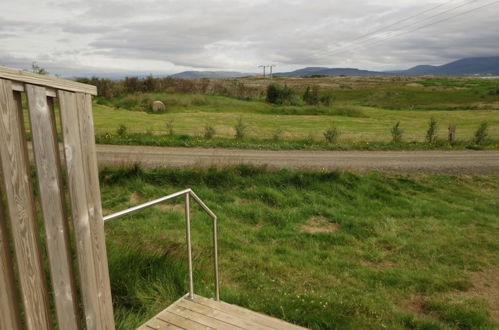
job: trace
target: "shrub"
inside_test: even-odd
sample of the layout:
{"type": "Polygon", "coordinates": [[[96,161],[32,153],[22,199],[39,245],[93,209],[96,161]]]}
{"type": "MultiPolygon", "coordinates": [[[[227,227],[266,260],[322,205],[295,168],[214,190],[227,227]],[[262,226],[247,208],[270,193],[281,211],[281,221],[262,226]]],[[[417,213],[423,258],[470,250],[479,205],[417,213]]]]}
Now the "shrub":
{"type": "Polygon", "coordinates": [[[272,137],[272,140],[275,141],[279,141],[281,137],[283,132],[282,129],[277,129],[274,133],[272,137]]]}
{"type": "Polygon", "coordinates": [[[319,104],[320,100],[319,99],[319,90],[318,86],[314,85],[311,89],[310,86],[307,86],[302,98],[305,103],[309,105],[315,105],[319,104]]]}
{"type": "Polygon", "coordinates": [[[245,133],[247,127],[244,123],[241,117],[240,117],[234,127],[235,133],[235,138],[239,140],[243,139],[245,137],[246,133],[246,131],[245,133]]]}
{"type": "Polygon", "coordinates": [[[392,140],[394,143],[401,142],[402,138],[402,134],[403,132],[401,128],[400,127],[400,122],[397,122],[391,129],[392,140]]]}
{"type": "Polygon", "coordinates": [[[172,119],[168,121],[167,121],[165,125],[166,127],[167,135],[172,136],[174,135],[174,120],[172,119]]]}
{"type": "Polygon", "coordinates": [[[135,94],[130,94],[118,99],[113,102],[115,107],[130,110],[137,111],[141,111],[150,110],[152,101],[151,97],[142,93],[133,93],[135,94]]]}
{"type": "Polygon", "coordinates": [[[482,144],[486,139],[488,135],[489,122],[482,122],[477,129],[474,134],[473,142],[478,145],[482,144]]]}
{"type": "Polygon", "coordinates": [[[191,104],[197,106],[203,106],[208,104],[209,103],[206,97],[205,96],[197,95],[193,95],[191,100],[191,104]]]}
{"type": "Polygon", "coordinates": [[[437,138],[438,126],[438,124],[436,120],[432,117],[430,120],[426,134],[426,142],[429,143],[435,143],[437,138]]]}
{"type": "Polygon", "coordinates": [[[281,105],[284,104],[290,104],[297,103],[293,99],[294,95],[292,90],[286,86],[282,87],[278,85],[274,84],[270,84],[269,86],[268,84],[267,90],[266,101],[269,103],[281,105]]]}
{"type": "Polygon", "coordinates": [[[273,84],[269,84],[267,88],[266,102],[276,104],[278,103],[279,95],[279,88],[277,85],[273,84]]]}
{"type": "Polygon", "coordinates": [[[327,91],[322,95],[320,99],[320,103],[324,105],[324,106],[328,106],[332,105],[334,100],[334,96],[332,92],[333,91],[327,91]]]}
{"type": "Polygon", "coordinates": [[[36,63],[37,62],[32,62],[31,69],[30,71],[37,74],[44,75],[48,75],[48,73],[45,68],[43,68],[36,63]]]}
{"type": "Polygon", "coordinates": [[[333,124],[331,124],[329,128],[324,131],[323,134],[325,138],[328,143],[335,143],[337,140],[340,134],[340,132],[338,128],[333,124]]]}
{"type": "Polygon", "coordinates": [[[204,136],[206,139],[210,139],[214,137],[215,133],[216,133],[214,127],[211,125],[208,124],[204,126],[204,136]]]}
{"type": "Polygon", "coordinates": [[[127,133],[128,129],[126,125],[122,124],[120,124],[116,131],[116,134],[119,136],[125,136],[127,133]]]}
{"type": "Polygon", "coordinates": [[[454,124],[449,124],[448,129],[448,141],[452,146],[455,142],[456,138],[456,125],[454,124]]]}
{"type": "Polygon", "coordinates": [[[493,88],[489,90],[488,94],[491,95],[495,95],[493,96],[499,95],[499,88],[493,88]]]}

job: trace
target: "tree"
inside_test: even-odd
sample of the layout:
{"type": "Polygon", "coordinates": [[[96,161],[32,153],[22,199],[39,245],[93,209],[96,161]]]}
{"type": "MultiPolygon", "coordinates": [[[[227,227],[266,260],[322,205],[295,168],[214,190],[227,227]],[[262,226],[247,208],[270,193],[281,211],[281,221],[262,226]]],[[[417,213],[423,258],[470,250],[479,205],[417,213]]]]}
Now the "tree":
{"type": "Polygon", "coordinates": [[[32,62],[31,69],[30,71],[34,73],[44,75],[48,75],[48,73],[45,69],[40,66],[35,62],[32,62]]]}
{"type": "Polygon", "coordinates": [[[306,104],[311,105],[315,105],[319,104],[319,90],[318,86],[314,85],[311,89],[308,85],[303,96],[303,100],[306,104]]]}
{"type": "Polygon", "coordinates": [[[392,141],[395,143],[401,142],[402,138],[403,131],[402,130],[400,127],[400,122],[397,122],[391,129],[392,141]]]}
{"type": "Polygon", "coordinates": [[[426,142],[431,144],[436,142],[437,138],[438,128],[438,124],[436,120],[432,117],[430,120],[428,127],[428,129],[426,135],[426,142]]]}
{"type": "Polygon", "coordinates": [[[293,93],[293,92],[290,88],[285,85],[284,87],[274,84],[270,84],[267,88],[267,92],[266,101],[270,103],[282,105],[283,104],[287,104],[292,103],[293,93]]]}

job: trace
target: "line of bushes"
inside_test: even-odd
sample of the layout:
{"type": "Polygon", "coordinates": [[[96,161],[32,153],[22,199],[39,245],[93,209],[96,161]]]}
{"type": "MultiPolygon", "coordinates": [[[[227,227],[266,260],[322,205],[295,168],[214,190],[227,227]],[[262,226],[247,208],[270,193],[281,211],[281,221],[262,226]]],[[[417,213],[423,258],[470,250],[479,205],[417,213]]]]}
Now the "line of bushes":
{"type": "Polygon", "coordinates": [[[115,135],[108,133],[96,136],[98,143],[136,144],[155,145],[183,146],[237,147],[252,146],[261,149],[263,144],[272,149],[288,149],[291,145],[298,149],[363,149],[368,150],[401,149],[405,146],[411,149],[422,149],[463,148],[480,149],[485,145],[494,143],[488,139],[489,123],[483,122],[477,128],[470,142],[464,141],[456,141],[455,136],[456,125],[449,125],[449,136],[447,141],[438,139],[438,123],[434,118],[430,119],[425,137],[425,142],[406,142],[402,141],[403,131],[399,122],[393,125],[390,131],[392,138],[391,143],[377,142],[361,142],[357,143],[343,142],[338,145],[338,140],[342,132],[333,122],[322,133],[324,140],[319,142],[311,136],[306,139],[285,140],[281,138],[283,131],[277,128],[271,139],[248,138],[247,134],[249,127],[240,116],[233,127],[234,133],[234,139],[216,138],[216,128],[209,123],[204,126],[202,138],[205,142],[201,142],[200,137],[185,135],[176,135],[173,120],[165,122],[165,135],[156,135],[151,132],[130,134],[127,127],[121,123],[118,127],[115,135]],[[212,139],[216,142],[206,142],[212,139]],[[276,147],[277,143],[283,147],[276,147]]]}
{"type": "Polygon", "coordinates": [[[294,90],[290,88],[286,85],[282,86],[275,84],[269,84],[267,87],[266,98],[266,102],[279,105],[322,105],[328,107],[333,104],[334,96],[331,90],[321,91],[318,85],[307,86],[304,92],[300,97],[294,90]]]}
{"type": "Polygon", "coordinates": [[[150,75],[144,78],[134,77],[126,77],[121,80],[114,80],[94,77],[90,78],[82,77],[75,80],[79,82],[96,86],[99,94],[98,98],[102,98],[107,100],[128,95],[140,93],[160,93],[164,92],[175,93],[195,93],[225,96],[243,100],[258,99],[264,97],[264,90],[256,86],[250,86],[238,79],[210,79],[206,78],[194,79],[185,79],[169,77],[154,77],[150,75]]]}
{"type": "MultiPolygon", "coordinates": [[[[477,146],[485,144],[488,138],[489,134],[489,128],[490,126],[488,122],[482,122],[476,129],[470,142],[477,146]]],[[[433,144],[437,143],[438,139],[438,135],[439,125],[437,121],[432,117],[429,122],[425,137],[425,143],[429,144],[433,144]]],[[[403,132],[399,121],[392,126],[390,131],[392,138],[392,142],[397,143],[402,142],[403,132]]],[[[451,145],[456,144],[456,125],[453,124],[449,124],[448,129],[447,142],[451,145]]]]}
{"type": "Polygon", "coordinates": [[[488,149],[499,149],[499,141],[488,141],[480,145],[475,145],[465,141],[457,141],[452,146],[444,140],[438,140],[435,144],[430,144],[423,142],[382,142],[360,141],[355,142],[345,141],[341,141],[341,143],[329,143],[325,139],[319,140],[309,136],[301,139],[281,139],[279,130],[274,135],[268,138],[264,138],[250,137],[246,136],[242,139],[228,138],[223,138],[215,136],[208,138],[203,133],[196,136],[181,134],[176,134],[172,136],[166,134],[162,135],[158,135],[151,133],[128,133],[124,136],[120,136],[108,133],[96,135],[96,142],[100,144],[153,146],[176,147],[228,148],[241,149],[272,150],[370,150],[374,151],[391,150],[458,150],[471,149],[475,150],[488,149]]]}

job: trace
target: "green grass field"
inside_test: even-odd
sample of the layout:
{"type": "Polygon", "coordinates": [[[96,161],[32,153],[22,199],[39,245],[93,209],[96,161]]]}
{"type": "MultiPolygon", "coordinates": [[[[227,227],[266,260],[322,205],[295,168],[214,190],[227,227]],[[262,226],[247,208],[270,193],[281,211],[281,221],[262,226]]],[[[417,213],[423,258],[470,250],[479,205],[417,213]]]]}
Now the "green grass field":
{"type": "MultiPolygon", "coordinates": [[[[221,294],[223,300],[315,329],[492,329],[498,327],[497,295],[499,272],[499,176],[392,175],[376,173],[362,174],[335,172],[299,172],[284,170],[275,172],[249,167],[222,169],[189,170],[163,169],[145,171],[138,169],[104,169],[101,173],[103,205],[105,214],[189,187],[193,188],[219,217],[221,294]]],[[[163,309],[187,291],[182,199],[106,224],[109,263],[117,324],[120,329],[132,329],[163,309]]],[[[194,207],[193,221],[195,293],[210,297],[213,290],[210,219],[194,207]]]]}
{"type": "Polygon", "coordinates": [[[302,139],[311,137],[317,140],[323,139],[322,134],[333,122],[342,132],[339,141],[350,142],[366,141],[371,142],[386,142],[391,140],[390,129],[399,120],[404,133],[403,138],[407,141],[423,141],[430,118],[434,117],[440,124],[439,137],[445,139],[447,132],[447,126],[452,123],[457,125],[457,140],[471,140],[473,133],[481,122],[486,121],[490,123],[490,138],[499,140],[499,111],[493,110],[414,111],[406,110],[386,110],[357,106],[350,106],[353,110],[354,116],[347,115],[303,115],[259,113],[254,109],[260,106],[265,109],[270,106],[262,102],[248,101],[237,101],[226,98],[222,98],[230,105],[225,108],[221,106],[219,111],[211,106],[189,106],[184,109],[174,109],[170,112],[159,114],[110,108],[99,104],[94,105],[94,118],[97,134],[114,133],[120,124],[127,126],[129,133],[141,133],[166,134],[166,123],[172,120],[175,133],[202,137],[205,124],[212,125],[216,131],[216,137],[229,138],[234,138],[234,126],[240,117],[248,127],[247,132],[248,137],[271,138],[278,132],[283,139],[302,139]]]}
{"type": "MultiPolygon", "coordinates": [[[[265,102],[265,87],[271,81],[262,79],[220,80],[215,83],[225,84],[226,93],[231,95],[231,86],[256,91],[244,100],[207,93],[141,93],[124,95],[108,100],[99,97],[94,105],[94,116],[97,136],[116,135],[117,126],[126,125],[129,134],[166,135],[166,124],[170,122],[176,135],[186,135],[192,138],[203,136],[206,124],[215,128],[215,138],[231,140],[234,136],[234,126],[240,117],[247,126],[246,133],[248,139],[292,141],[306,140],[315,141],[324,140],[323,131],[334,124],[342,132],[337,143],[347,149],[363,143],[388,143],[391,139],[390,128],[400,120],[404,142],[423,142],[430,118],[435,118],[439,124],[438,136],[445,141],[449,124],[457,124],[457,139],[463,143],[469,143],[478,125],[483,122],[490,123],[489,138],[494,143],[499,140],[499,80],[452,78],[416,78],[400,77],[396,78],[376,77],[327,77],[318,79],[302,78],[278,78],[273,82],[290,86],[294,91],[297,105],[274,105],[265,102]],[[324,91],[331,91],[334,97],[333,106],[318,106],[304,105],[300,95],[305,86],[317,85],[324,91]],[[147,112],[152,100],[162,100],[167,108],[166,112],[158,114],[147,112]]],[[[229,143],[220,143],[219,146],[238,147],[229,143]]],[[[122,137],[116,138],[109,143],[116,143],[122,137]]],[[[127,143],[143,143],[138,139],[127,143]]],[[[200,147],[207,143],[199,142],[200,147]]]]}

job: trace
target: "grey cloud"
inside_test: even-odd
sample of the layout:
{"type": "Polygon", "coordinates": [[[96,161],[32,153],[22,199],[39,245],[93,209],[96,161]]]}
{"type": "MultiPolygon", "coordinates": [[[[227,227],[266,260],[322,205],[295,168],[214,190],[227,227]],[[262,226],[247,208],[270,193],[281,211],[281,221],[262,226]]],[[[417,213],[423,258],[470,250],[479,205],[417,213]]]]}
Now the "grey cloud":
{"type": "MultiPolygon", "coordinates": [[[[188,0],[106,1],[90,0],[83,2],[53,0],[50,5],[62,12],[68,12],[66,18],[59,16],[43,25],[30,23],[27,19],[14,21],[10,30],[1,29],[9,18],[0,16],[0,39],[13,33],[51,34],[70,49],[61,50],[60,44],[54,44],[53,49],[33,49],[33,59],[44,59],[48,62],[66,62],[76,68],[79,64],[70,62],[82,56],[96,56],[100,58],[131,61],[141,68],[142,61],[154,61],[180,67],[233,69],[251,71],[261,62],[272,62],[286,68],[309,65],[340,66],[352,66],[370,69],[403,68],[416,64],[439,64],[465,56],[495,55],[499,53],[499,47],[496,41],[499,29],[492,7],[487,11],[479,11],[461,18],[385,40],[389,36],[399,33],[397,30],[372,37],[372,40],[382,39],[379,43],[367,42],[362,48],[348,41],[442,2],[443,0],[423,4],[417,0],[401,2],[393,0],[382,1],[272,0],[220,0],[202,1],[188,0]]],[[[18,53],[26,54],[29,50],[23,49],[18,53]]]]}

